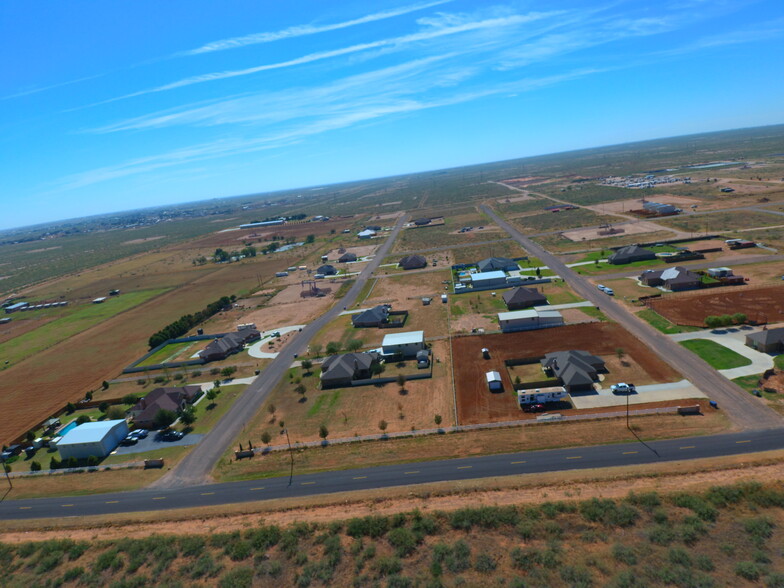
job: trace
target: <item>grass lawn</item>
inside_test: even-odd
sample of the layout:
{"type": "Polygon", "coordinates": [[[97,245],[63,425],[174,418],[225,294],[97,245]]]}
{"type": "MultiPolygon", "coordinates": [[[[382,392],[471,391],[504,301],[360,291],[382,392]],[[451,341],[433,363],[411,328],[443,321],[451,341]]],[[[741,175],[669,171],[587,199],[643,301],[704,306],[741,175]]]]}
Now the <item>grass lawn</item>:
{"type": "Polygon", "coordinates": [[[782,370],[784,370],[784,354],[778,354],[774,359],[774,365],[777,369],[782,370]]]}
{"type": "Polygon", "coordinates": [[[697,331],[702,329],[697,327],[681,326],[672,323],[651,309],[645,309],[637,313],[637,316],[643,319],[655,328],[665,334],[674,334],[697,331]]]}
{"type": "Polygon", "coordinates": [[[663,266],[666,262],[657,259],[634,262],[620,265],[599,262],[592,265],[586,265],[573,268],[576,273],[583,275],[600,275],[608,273],[613,273],[626,271],[630,268],[657,266],[663,266]]]}
{"type": "Polygon", "coordinates": [[[751,360],[711,340],[699,339],[694,339],[680,342],[680,344],[696,354],[716,369],[728,369],[752,364],[751,360]]]}
{"type": "MultiPolygon", "coordinates": [[[[147,459],[155,459],[162,458],[166,460],[166,466],[169,467],[181,459],[193,446],[171,446],[151,451],[145,452],[117,455],[108,455],[101,463],[101,465],[109,465],[140,461],[147,459]]],[[[155,435],[154,430],[149,434],[155,435]]]]}
{"type": "MultiPolygon", "coordinates": [[[[216,423],[245,389],[247,385],[220,385],[221,391],[215,399],[211,401],[207,398],[203,398],[195,407],[196,420],[192,426],[192,433],[208,433],[216,423]]],[[[185,428],[180,424],[179,429],[185,428]]]]}
{"type": "Polygon", "coordinates": [[[491,291],[484,291],[475,293],[468,293],[452,296],[451,310],[452,316],[459,316],[465,314],[495,314],[499,312],[505,312],[507,309],[500,292],[496,292],[496,296],[492,296],[491,291]]]}
{"type": "Polygon", "coordinates": [[[150,289],[123,294],[118,297],[109,298],[102,304],[90,304],[75,308],[74,312],[0,344],[0,355],[9,362],[3,369],[73,336],[107,319],[141,304],[154,297],[168,291],[168,289],[150,289]]]}
{"type": "Polygon", "coordinates": [[[167,345],[137,365],[145,366],[153,365],[165,363],[171,360],[185,349],[193,344],[195,342],[180,342],[167,345]]]}

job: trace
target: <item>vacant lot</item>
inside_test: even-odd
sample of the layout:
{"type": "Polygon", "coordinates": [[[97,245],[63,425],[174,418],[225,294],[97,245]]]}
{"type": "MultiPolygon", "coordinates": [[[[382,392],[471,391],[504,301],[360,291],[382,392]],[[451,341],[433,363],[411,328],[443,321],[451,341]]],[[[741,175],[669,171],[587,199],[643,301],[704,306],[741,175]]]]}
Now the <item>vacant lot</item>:
{"type": "Polygon", "coordinates": [[[761,323],[774,323],[784,321],[784,286],[758,288],[740,287],[729,287],[706,292],[699,291],[678,293],[651,300],[650,305],[654,310],[675,324],[694,326],[704,326],[704,319],[708,316],[742,313],[746,314],[750,321],[761,323]]]}
{"type": "Polygon", "coordinates": [[[711,340],[701,339],[693,339],[680,342],[681,345],[693,352],[709,364],[716,369],[729,369],[743,366],[751,364],[751,360],[720,344],[711,340]]]}
{"type": "Polygon", "coordinates": [[[417,251],[437,247],[469,243],[473,241],[483,241],[506,236],[485,217],[474,211],[445,217],[443,225],[402,231],[394,247],[394,251],[398,252],[407,251],[417,251]],[[464,233],[457,232],[464,226],[472,226],[476,229],[481,226],[485,228],[481,230],[474,230],[464,233]]]}
{"type": "Polygon", "coordinates": [[[517,218],[513,222],[525,232],[537,232],[557,231],[586,226],[597,226],[601,224],[616,222],[618,218],[597,214],[589,209],[580,208],[557,212],[549,212],[517,218]]]}
{"type": "Polygon", "coordinates": [[[778,225],[784,224],[784,217],[777,215],[751,210],[722,212],[700,215],[679,216],[657,221],[661,225],[675,228],[687,232],[699,233],[706,232],[730,232],[745,229],[778,225]]]}
{"type": "Polygon", "coordinates": [[[511,380],[503,361],[514,358],[537,357],[549,352],[572,349],[581,349],[600,356],[613,356],[618,348],[623,349],[627,357],[638,364],[642,372],[634,381],[641,381],[646,377],[652,382],[667,382],[679,379],[679,374],[651,353],[642,343],[616,324],[604,323],[589,323],[526,332],[458,337],[453,339],[453,351],[459,424],[468,424],[523,419],[523,414],[518,407],[511,380]],[[505,391],[497,393],[489,392],[484,374],[490,370],[500,371],[505,391]],[[481,353],[483,346],[490,350],[491,360],[483,360],[481,353]]]}
{"type": "MultiPolygon", "coordinates": [[[[500,257],[515,258],[527,256],[527,252],[520,247],[517,243],[510,239],[506,240],[500,240],[489,244],[456,248],[451,251],[456,264],[463,263],[475,263],[483,259],[490,257],[500,257]]],[[[525,265],[524,261],[520,263],[525,265]]]]}

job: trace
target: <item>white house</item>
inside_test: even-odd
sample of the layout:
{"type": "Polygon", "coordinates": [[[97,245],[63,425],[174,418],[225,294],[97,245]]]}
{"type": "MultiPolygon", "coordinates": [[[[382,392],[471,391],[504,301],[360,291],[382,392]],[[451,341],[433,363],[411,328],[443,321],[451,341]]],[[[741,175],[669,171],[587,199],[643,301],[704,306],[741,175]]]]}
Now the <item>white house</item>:
{"type": "Polygon", "coordinates": [[[540,404],[557,401],[561,400],[567,396],[567,391],[561,386],[538,389],[521,390],[517,391],[518,401],[521,406],[528,404],[540,404]]]}
{"type": "Polygon", "coordinates": [[[126,437],[129,431],[127,424],[125,419],[85,423],[72,429],[56,444],[62,458],[67,459],[73,457],[80,459],[85,459],[91,456],[104,457],[116,448],[121,440],[126,437]]]}
{"type": "Polygon", "coordinates": [[[357,234],[357,237],[361,239],[369,239],[377,234],[376,233],[375,231],[369,229],[365,229],[357,234]]]}
{"type": "Polygon", "coordinates": [[[560,326],[564,324],[563,317],[559,311],[549,310],[524,309],[522,310],[498,313],[498,319],[502,332],[509,332],[539,329],[560,326]]]}
{"type": "Polygon", "coordinates": [[[412,332],[406,332],[390,334],[385,336],[382,342],[382,352],[383,356],[401,355],[404,357],[416,357],[417,353],[425,348],[424,331],[414,331],[412,332]]]}

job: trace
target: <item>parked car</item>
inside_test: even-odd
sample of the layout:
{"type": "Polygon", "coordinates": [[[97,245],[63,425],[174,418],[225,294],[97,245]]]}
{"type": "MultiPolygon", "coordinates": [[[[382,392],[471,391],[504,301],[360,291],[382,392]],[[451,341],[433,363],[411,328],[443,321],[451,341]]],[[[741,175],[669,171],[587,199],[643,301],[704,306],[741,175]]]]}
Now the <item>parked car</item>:
{"type": "Polygon", "coordinates": [[[138,439],[134,436],[129,435],[119,442],[121,446],[128,446],[135,445],[138,441],[138,439]]]}
{"type": "Polygon", "coordinates": [[[604,285],[600,284],[598,284],[597,287],[599,290],[604,291],[605,291],[606,287],[604,285]]]}
{"type": "Polygon", "coordinates": [[[614,292],[611,288],[605,287],[604,290],[605,293],[610,296],[614,296],[614,292]]]}
{"type": "Polygon", "coordinates": [[[185,436],[183,432],[171,430],[159,433],[158,439],[162,441],[176,441],[181,439],[185,436]]]}
{"type": "Polygon", "coordinates": [[[622,383],[618,383],[611,386],[611,392],[616,393],[620,393],[625,394],[632,393],[636,390],[633,384],[622,383]]]}
{"type": "Polygon", "coordinates": [[[537,412],[542,412],[546,410],[545,404],[537,403],[535,404],[528,404],[523,406],[523,410],[530,413],[537,412]]]}

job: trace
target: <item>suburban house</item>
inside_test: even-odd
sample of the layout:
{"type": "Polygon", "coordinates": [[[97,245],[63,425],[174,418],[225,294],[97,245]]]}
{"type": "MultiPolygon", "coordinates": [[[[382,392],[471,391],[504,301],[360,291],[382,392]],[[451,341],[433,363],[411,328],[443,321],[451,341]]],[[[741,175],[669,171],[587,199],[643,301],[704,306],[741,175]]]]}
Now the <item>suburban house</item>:
{"type": "Polygon", "coordinates": [[[424,331],[413,331],[386,335],[383,339],[382,344],[382,352],[384,356],[392,356],[399,355],[405,358],[416,357],[417,353],[425,348],[424,331]]]}
{"type": "Polygon", "coordinates": [[[512,259],[500,257],[491,257],[480,261],[476,264],[480,272],[490,272],[499,270],[504,271],[510,271],[519,270],[518,264],[512,259]]]}
{"type": "Polygon", "coordinates": [[[201,390],[201,386],[195,385],[180,387],[163,387],[154,389],[136,403],[128,412],[138,427],[147,428],[153,428],[153,422],[156,414],[161,410],[167,410],[178,414],[187,407],[201,390]]]}
{"type": "Polygon", "coordinates": [[[517,287],[505,292],[502,297],[507,307],[510,311],[528,308],[535,306],[539,306],[548,304],[547,298],[535,288],[517,287]]]}
{"type": "Polygon", "coordinates": [[[57,448],[62,459],[76,458],[81,460],[93,456],[101,458],[106,456],[117,447],[121,440],[125,438],[129,431],[127,423],[124,419],[84,423],[73,428],[57,442],[57,448]]]}
{"type": "Polygon", "coordinates": [[[357,255],[353,253],[344,253],[338,260],[339,263],[357,262],[357,255]]]}
{"type": "Polygon", "coordinates": [[[745,343],[748,346],[758,351],[765,353],[784,353],[784,326],[779,328],[767,329],[747,335],[745,343]]]}
{"type": "Polygon", "coordinates": [[[357,353],[349,353],[342,355],[333,355],[324,360],[321,367],[321,380],[322,388],[349,386],[353,380],[367,379],[372,376],[372,366],[379,363],[381,357],[375,352],[361,352],[357,353]]]}
{"type": "Polygon", "coordinates": [[[592,391],[594,382],[598,379],[598,372],[605,370],[605,362],[600,358],[582,350],[570,350],[547,353],[541,361],[543,371],[550,376],[555,376],[569,393],[584,391],[592,391]]]}
{"type": "Polygon", "coordinates": [[[425,257],[421,255],[410,255],[402,258],[399,263],[399,267],[405,270],[417,269],[424,268],[428,265],[425,257]]]}
{"type": "Polygon", "coordinates": [[[377,234],[374,230],[366,229],[356,234],[359,239],[369,239],[377,234]]]}
{"type": "Polygon", "coordinates": [[[377,327],[389,321],[389,305],[380,305],[353,315],[351,320],[353,325],[356,328],[367,327],[377,327]]]}
{"type": "Polygon", "coordinates": [[[652,251],[641,247],[637,245],[631,245],[629,246],[622,247],[608,257],[608,263],[616,265],[625,264],[639,261],[652,260],[656,259],[656,254],[652,251]]]}
{"type": "Polygon", "coordinates": [[[673,291],[685,290],[698,288],[701,281],[699,275],[688,270],[680,265],[662,270],[646,270],[639,278],[640,282],[648,286],[657,287],[662,286],[667,289],[673,291]]]}
{"type": "Polygon", "coordinates": [[[429,218],[420,218],[415,220],[414,221],[414,225],[417,226],[423,226],[427,225],[431,223],[431,219],[429,218]]]}
{"type": "Polygon", "coordinates": [[[206,362],[220,360],[224,359],[230,355],[241,351],[246,343],[260,339],[261,336],[258,330],[245,328],[236,332],[229,333],[212,341],[206,348],[199,353],[199,357],[206,362]]]}
{"type": "Polygon", "coordinates": [[[511,332],[540,329],[561,326],[565,323],[560,311],[546,310],[527,309],[522,310],[498,313],[498,319],[502,332],[511,332]]]}
{"type": "Polygon", "coordinates": [[[329,264],[325,264],[317,268],[316,273],[326,276],[333,275],[337,275],[337,270],[334,266],[329,264]]]}
{"type": "Polygon", "coordinates": [[[504,287],[507,283],[505,272],[497,269],[496,271],[492,271],[469,274],[471,282],[473,288],[479,289],[483,289],[497,287],[504,287]]]}
{"type": "Polygon", "coordinates": [[[743,284],[745,280],[743,276],[734,274],[732,269],[727,267],[718,267],[716,268],[710,268],[706,270],[707,275],[722,282],[722,284],[728,285],[743,284]]]}

